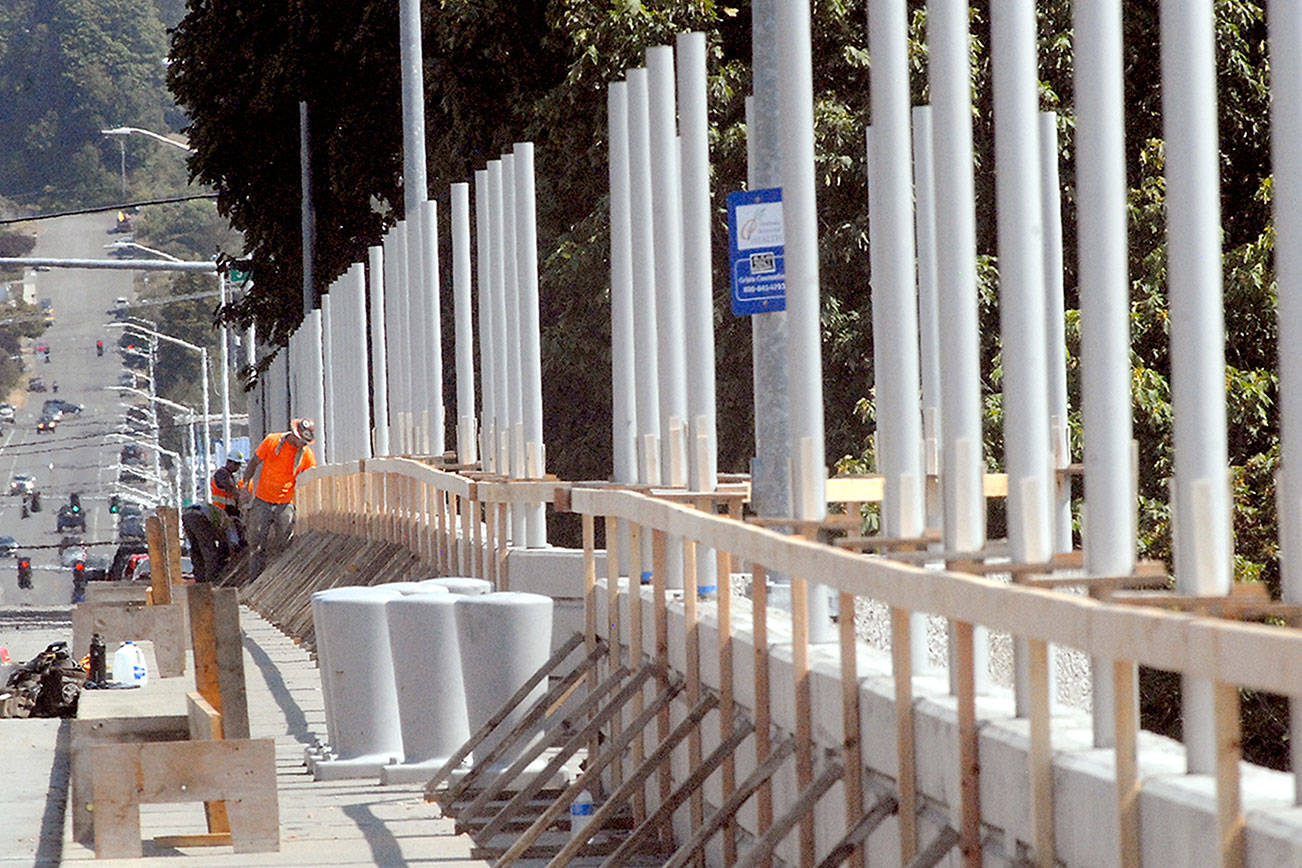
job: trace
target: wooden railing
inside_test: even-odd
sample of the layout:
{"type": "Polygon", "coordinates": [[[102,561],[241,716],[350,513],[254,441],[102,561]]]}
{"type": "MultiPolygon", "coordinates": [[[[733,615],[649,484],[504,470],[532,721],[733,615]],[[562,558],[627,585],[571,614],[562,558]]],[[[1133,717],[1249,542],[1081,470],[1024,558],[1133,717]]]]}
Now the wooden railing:
{"type": "MultiPolygon", "coordinates": [[[[925,613],[950,621],[957,724],[958,796],[950,819],[966,863],[980,862],[982,842],[973,633],[980,626],[1027,642],[1030,676],[1028,775],[1035,861],[1050,865],[1055,849],[1049,646],[1063,646],[1110,663],[1115,681],[1113,721],[1119,864],[1140,864],[1136,665],[1202,678],[1213,685],[1218,763],[1214,778],[1220,864],[1241,864],[1245,857],[1244,817],[1240,793],[1239,688],[1297,697],[1302,688],[1302,630],[1146,605],[1074,594],[1047,587],[1001,582],[973,572],[929,569],[802,538],[738,519],[739,501],[731,497],[733,516],[717,514],[708,494],[660,496],[603,485],[505,481],[435,469],[406,459],[379,459],[312,471],[300,482],[298,501],[301,519],[312,527],[404,542],[447,572],[487,577],[507,588],[506,545],[499,531],[508,504],[548,502],[582,516],[588,646],[603,638],[613,648],[627,647],[628,660],[671,666],[669,635],[671,589],[681,578],[685,649],[686,696],[691,703],[703,691],[700,666],[705,655],[716,656],[721,732],[731,731],[731,717],[740,712],[734,680],[739,626],[754,647],[752,716],[759,762],[772,750],[773,696],[778,688],[794,694],[797,781],[802,792],[816,782],[813,710],[810,691],[810,645],[805,615],[811,581],[835,591],[841,613],[853,612],[856,598],[869,598],[890,608],[896,778],[901,863],[908,863],[923,847],[915,820],[921,805],[917,786],[910,614],[925,613]],[[791,685],[771,684],[766,574],[791,576],[792,604],[791,685]],[[695,553],[713,550],[717,579],[715,647],[702,647],[695,553]],[[742,571],[751,574],[751,622],[735,625],[731,577],[742,571]],[[621,560],[632,577],[650,569],[649,607],[655,646],[644,647],[642,588],[621,578],[621,560]],[[603,525],[606,547],[604,587],[597,574],[596,527],[603,525]],[[667,575],[669,546],[682,545],[682,576],[667,575]],[[644,540],[650,538],[651,564],[643,563],[644,540]]],[[[864,815],[859,679],[853,617],[839,618],[841,713],[840,761],[848,825],[864,815]]],[[[772,793],[764,786],[756,792],[759,832],[773,822],[772,793]]],[[[799,822],[800,851],[813,860],[813,814],[799,822]]],[[[1234,609],[1238,615],[1272,614],[1270,603],[1257,599],[1234,609]]],[[[723,772],[723,799],[737,786],[730,763],[723,772]]],[[[1106,588],[1125,587],[1129,577],[1098,577],[1106,588]]],[[[1055,583],[1089,585],[1091,578],[1078,575],[1055,583]]],[[[657,725],[662,738],[671,723],[666,712],[657,725]]],[[[735,855],[737,842],[729,836],[724,848],[735,855]]],[[[860,485],[854,497],[868,499],[860,485]]]]}

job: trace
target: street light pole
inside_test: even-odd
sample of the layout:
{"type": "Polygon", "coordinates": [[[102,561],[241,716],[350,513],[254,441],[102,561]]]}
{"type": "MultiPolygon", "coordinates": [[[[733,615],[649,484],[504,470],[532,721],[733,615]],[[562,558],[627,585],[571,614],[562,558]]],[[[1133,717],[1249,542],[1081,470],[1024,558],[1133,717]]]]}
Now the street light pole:
{"type": "MultiPolygon", "coordinates": [[[[229,456],[231,440],[230,405],[229,394],[229,334],[228,327],[224,322],[220,328],[221,342],[221,350],[220,354],[221,366],[222,401],[222,440],[224,453],[229,456]]],[[[218,271],[217,277],[219,286],[220,305],[223,309],[227,302],[226,291],[227,287],[225,275],[218,271]]]]}

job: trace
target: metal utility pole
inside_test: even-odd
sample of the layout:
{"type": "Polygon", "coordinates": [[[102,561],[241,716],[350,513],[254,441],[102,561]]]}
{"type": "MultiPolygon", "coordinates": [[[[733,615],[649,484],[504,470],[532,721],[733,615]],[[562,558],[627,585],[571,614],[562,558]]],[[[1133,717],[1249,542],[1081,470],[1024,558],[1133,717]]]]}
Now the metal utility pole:
{"type": "Polygon", "coordinates": [[[314,286],[315,226],[315,214],[313,200],[313,182],[310,157],[311,151],[309,112],[306,102],[299,102],[300,139],[301,193],[302,198],[301,209],[303,311],[305,316],[316,304],[316,296],[314,286]]]}

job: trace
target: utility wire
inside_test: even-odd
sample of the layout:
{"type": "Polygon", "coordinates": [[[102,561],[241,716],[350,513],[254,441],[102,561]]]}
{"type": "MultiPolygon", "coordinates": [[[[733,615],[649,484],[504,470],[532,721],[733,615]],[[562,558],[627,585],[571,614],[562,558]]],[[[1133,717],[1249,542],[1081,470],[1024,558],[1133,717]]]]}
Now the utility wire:
{"type": "Polygon", "coordinates": [[[197,200],[214,199],[218,197],[218,193],[209,193],[131,202],[21,217],[0,219],[0,225],[5,225],[65,217],[125,210],[152,205],[171,204],[197,200]]]}

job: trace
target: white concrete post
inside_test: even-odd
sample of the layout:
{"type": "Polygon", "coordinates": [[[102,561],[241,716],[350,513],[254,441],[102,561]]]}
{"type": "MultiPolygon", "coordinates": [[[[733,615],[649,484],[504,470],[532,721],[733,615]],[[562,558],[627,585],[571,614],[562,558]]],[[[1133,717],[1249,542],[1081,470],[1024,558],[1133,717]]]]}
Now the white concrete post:
{"type": "Polygon", "coordinates": [[[375,455],[389,456],[388,389],[388,378],[386,354],[385,291],[385,263],[383,246],[377,245],[368,248],[368,267],[370,286],[370,333],[371,383],[373,406],[373,440],[371,446],[375,455]]]}
{"type": "MultiPolygon", "coordinates": [[[[1078,229],[1078,289],[1081,324],[1081,398],[1085,495],[1082,538],[1087,572],[1097,575],[1126,575],[1132,571],[1135,559],[1137,505],[1131,456],[1132,423],[1126,182],[1125,164],[1122,11],[1120,1],[1073,4],[1076,125],[1076,166],[1078,229]]],[[[1093,659],[1093,743],[1098,747],[1114,746],[1114,698],[1111,660],[1093,659]]]]}
{"type": "Polygon", "coordinates": [[[322,442],[318,460],[322,463],[336,463],[340,461],[339,451],[340,437],[335,389],[335,370],[334,350],[336,335],[336,325],[333,310],[334,293],[338,291],[338,283],[336,280],[321,297],[322,347],[323,369],[323,401],[324,417],[317,420],[318,432],[323,428],[329,430],[330,434],[328,440],[322,442]],[[327,453],[324,447],[327,441],[331,450],[327,453]]]}
{"type": "MultiPolygon", "coordinates": [[[[516,142],[514,148],[516,250],[518,303],[517,314],[521,336],[521,378],[522,428],[524,440],[524,476],[539,480],[544,477],[546,452],[543,436],[543,412],[540,339],[534,145],[530,142],[516,142]]],[[[525,505],[525,544],[532,549],[547,546],[544,504],[525,505]]]]}
{"type": "Polygon", "coordinates": [[[656,310],[662,481],[671,485],[687,485],[686,448],[687,401],[686,394],[686,351],[684,327],[682,209],[676,126],[674,65],[672,49],[666,45],[647,48],[649,142],[652,177],[652,217],[655,242],[654,271],[656,310]]]}
{"type": "Polygon", "coordinates": [[[409,360],[409,408],[412,413],[410,451],[425,454],[429,454],[430,385],[427,381],[427,361],[429,336],[426,331],[428,299],[426,290],[427,272],[423,257],[424,231],[420,203],[415,210],[408,213],[405,219],[404,247],[408,319],[405,324],[407,336],[406,343],[409,360]]]}
{"type": "MultiPolygon", "coordinates": [[[[911,111],[913,127],[913,171],[915,206],[915,237],[917,250],[918,307],[923,450],[923,471],[930,475],[939,475],[939,445],[943,426],[940,406],[941,396],[940,305],[938,295],[936,224],[937,219],[934,160],[932,142],[932,110],[930,106],[916,106],[911,111]]],[[[939,514],[933,515],[928,495],[928,527],[940,527],[942,523],[939,514]]]]}
{"type": "Polygon", "coordinates": [[[425,350],[424,354],[425,401],[428,410],[427,449],[430,454],[443,455],[446,445],[445,407],[443,389],[443,374],[440,276],[439,267],[437,202],[426,199],[421,205],[423,282],[421,288],[423,292],[423,325],[425,350]]]}
{"type": "Polygon", "coordinates": [[[480,408],[479,423],[481,468],[489,472],[496,472],[495,447],[496,427],[494,417],[495,396],[492,300],[492,222],[490,215],[489,172],[485,169],[475,171],[476,267],[478,308],[477,313],[480,355],[480,408]]]}
{"type": "Polygon", "coordinates": [[[395,225],[392,237],[391,253],[385,260],[392,262],[395,279],[388,284],[395,301],[396,320],[391,323],[390,335],[394,344],[391,356],[391,382],[394,388],[395,422],[398,432],[397,445],[399,454],[409,454],[414,451],[412,436],[412,369],[410,349],[411,321],[412,313],[409,291],[410,287],[406,246],[408,234],[405,220],[395,225]]]}
{"type": "MultiPolygon", "coordinates": [[[[937,200],[947,204],[937,211],[936,229],[938,292],[940,307],[946,312],[939,325],[940,342],[946,349],[941,361],[942,488],[944,547],[948,551],[975,552],[984,548],[986,536],[978,313],[972,135],[972,116],[968,5],[954,0],[928,0],[929,85],[932,93],[934,168],[937,200]]],[[[974,667],[977,692],[985,692],[988,682],[988,633],[974,631],[974,667]]]]}
{"type": "MultiPolygon", "coordinates": [[[[686,365],[689,486],[698,491],[713,490],[717,485],[717,451],[714,334],[714,310],[711,259],[711,228],[705,34],[697,32],[677,36],[677,69],[681,139],[681,189],[683,236],[684,312],[688,353],[693,363],[686,365]]],[[[712,574],[714,570],[713,558],[697,558],[700,563],[708,562],[712,574]]]]}
{"type": "Polygon", "coordinates": [[[870,250],[872,280],[874,377],[877,408],[877,467],[884,477],[883,530],[889,536],[916,537],[922,535],[924,514],[917,304],[913,235],[913,191],[911,187],[910,114],[905,9],[903,0],[882,0],[868,6],[869,41],[875,67],[871,82],[872,147],[869,152],[870,250]]]}
{"type": "Polygon", "coordinates": [[[366,282],[365,267],[360,263],[354,263],[349,270],[350,289],[347,297],[350,310],[350,328],[348,365],[353,369],[350,379],[351,387],[356,391],[350,397],[356,416],[352,421],[353,438],[351,459],[369,459],[372,454],[370,441],[371,421],[371,410],[368,400],[368,359],[366,339],[366,282]]]}
{"type": "Polygon", "coordinates": [[[311,416],[316,422],[316,439],[313,445],[313,452],[319,456],[328,456],[331,433],[326,428],[325,397],[323,363],[323,326],[321,309],[311,310],[306,319],[307,330],[306,353],[307,357],[306,376],[309,399],[306,402],[306,414],[311,416]]]}
{"type": "Polygon", "coordinates": [[[507,381],[507,336],[504,259],[505,255],[502,164],[499,159],[488,163],[492,236],[492,303],[494,363],[494,416],[497,439],[494,445],[496,472],[505,476],[510,474],[509,447],[509,405],[507,381]]]}
{"type": "MultiPolygon", "coordinates": [[[[821,360],[820,302],[816,203],[815,196],[812,69],[809,4],[803,0],[778,5],[779,103],[787,305],[789,332],[788,363],[788,393],[790,397],[791,455],[794,517],[818,521],[826,516],[826,478],[821,360]]],[[[820,586],[809,585],[809,635],[812,642],[830,642],[836,637],[829,616],[827,591],[820,586]]]]}
{"type": "Polygon", "coordinates": [[[635,359],[635,375],[637,387],[636,414],[638,437],[638,481],[643,484],[657,485],[661,483],[659,442],[660,428],[657,328],[653,272],[656,253],[652,214],[652,189],[649,132],[648,75],[644,68],[627,70],[628,94],[628,125],[631,207],[635,359]]]}
{"type": "MultiPolygon", "coordinates": [[[[1212,0],[1200,2],[1163,0],[1160,9],[1163,118],[1165,138],[1172,406],[1174,422],[1174,493],[1172,507],[1175,574],[1178,593],[1193,595],[1228,594],[1233,576],[1225,401],[1224,327],[1222,301],[1214,20],[1212,0]]],[[[1190,773],[1213,773],[1216,761],[1211,682],[1186,677],[1183,681],[1184,739],[1190,773]]]]}
{"type": "Polygon", "coordinates": [[[631,483],[637,480],[637,433],[634,340],[632,245],[630,218],[628,111],[628,84],[616,81],[608,86],[608,100],[611,268],[612,435],[613,477],[616,482],[631,483]]]}
{"type": "MultiPolygon", "coordinates": [[[[1271,2],[1268,13],[1272,101],[1271,116],[1274,224],[1276,233],[1274,252],[1277,284],[1277,343],[1279,356],[1280,446],[1281,470],[1277,484],[1282,597],[1285,602],[1302,603],[1302,470],[1302,396],[1302,53],[1296,49],[1302,42],[1302,5],[1291,2],[1271,2]]],[[[1290,747],[1295,779],[1295,802],[1302,805],[1302,704],[1295,698],[1290,701],[1292,737],[1290,747]]]]}
{"type": "Polygon", "coordinates": [[[421,334],[425,323],[422,287],[424,270],[420,206],[427,196],[427,186],[421,12],[421,0],[399,0],[403,125],[403,189],[405,228],[399,231],[403,246],[402,275],[400,279],[405,317],[403,321],[403,409],[408,415],[404,431],[406,452],[425,451],[428,444],[415,436],[416,428],[426,434],[429,408],[427,386],[423,381],[426,375],[426,339],[421,334]]]}
{"type": "MultiPolygon", "coordinates": [[[[1058,157],[1057,116],[1056,112],[1040,112],[1039,129],[1042,211],[1044,230],[1044,278],[1046,317],[1046,341],[1048,385],[1048,400],[1053,461],[1055,469],[1065,469],[1071,462],[1067,385],[1062,225],[1058,157]]],[[[1073,545],[1070,479],[1055,478],[1052,524],[1053,530],[1053,551],[1071,552],[1073,545]]]]}
{"type": "MultiPolygon", "coordinates": [[[[1034,0],[1012,0],[992,7],[992,44],[1001,320],[1005,462],[1008,475],[1008,537],[1013,561],[1023,563],[1044,562],[1052,554],[1053,533],[1050,519],[1054,477],[1050,447],[1045,325],[1043,227],[1039,169],[1038,80],[1034,0]]],[[[1017,715],[1029,715],[1029,681],[1024,640],[1014,641],[1017,715]]]]}
{"type": "MultiPolygon", "coordinates": [[[[523,457],[523,427],[522,357],[521,348],[522,334],[519,316],[519,279],[516,255],[517,235],[515,200],[515,156],[508,153],[501,156],[502,176],[504,299],[505,303],[508,415],[510,476],[522,479],[525,475],[523,457]]],[[[512,506],[513,519],[524,520],[521,507],[512,506]]]]}
{"type": "Polygon", "coordinates": [[[478,461],[476,444],[474,382],[474,356],[471,290],[471,243],[469,209],[469,185],[463,182],[451,184],[455,340],[457,420],[456,451],[458,464],[472,464],[478,461]]]}

